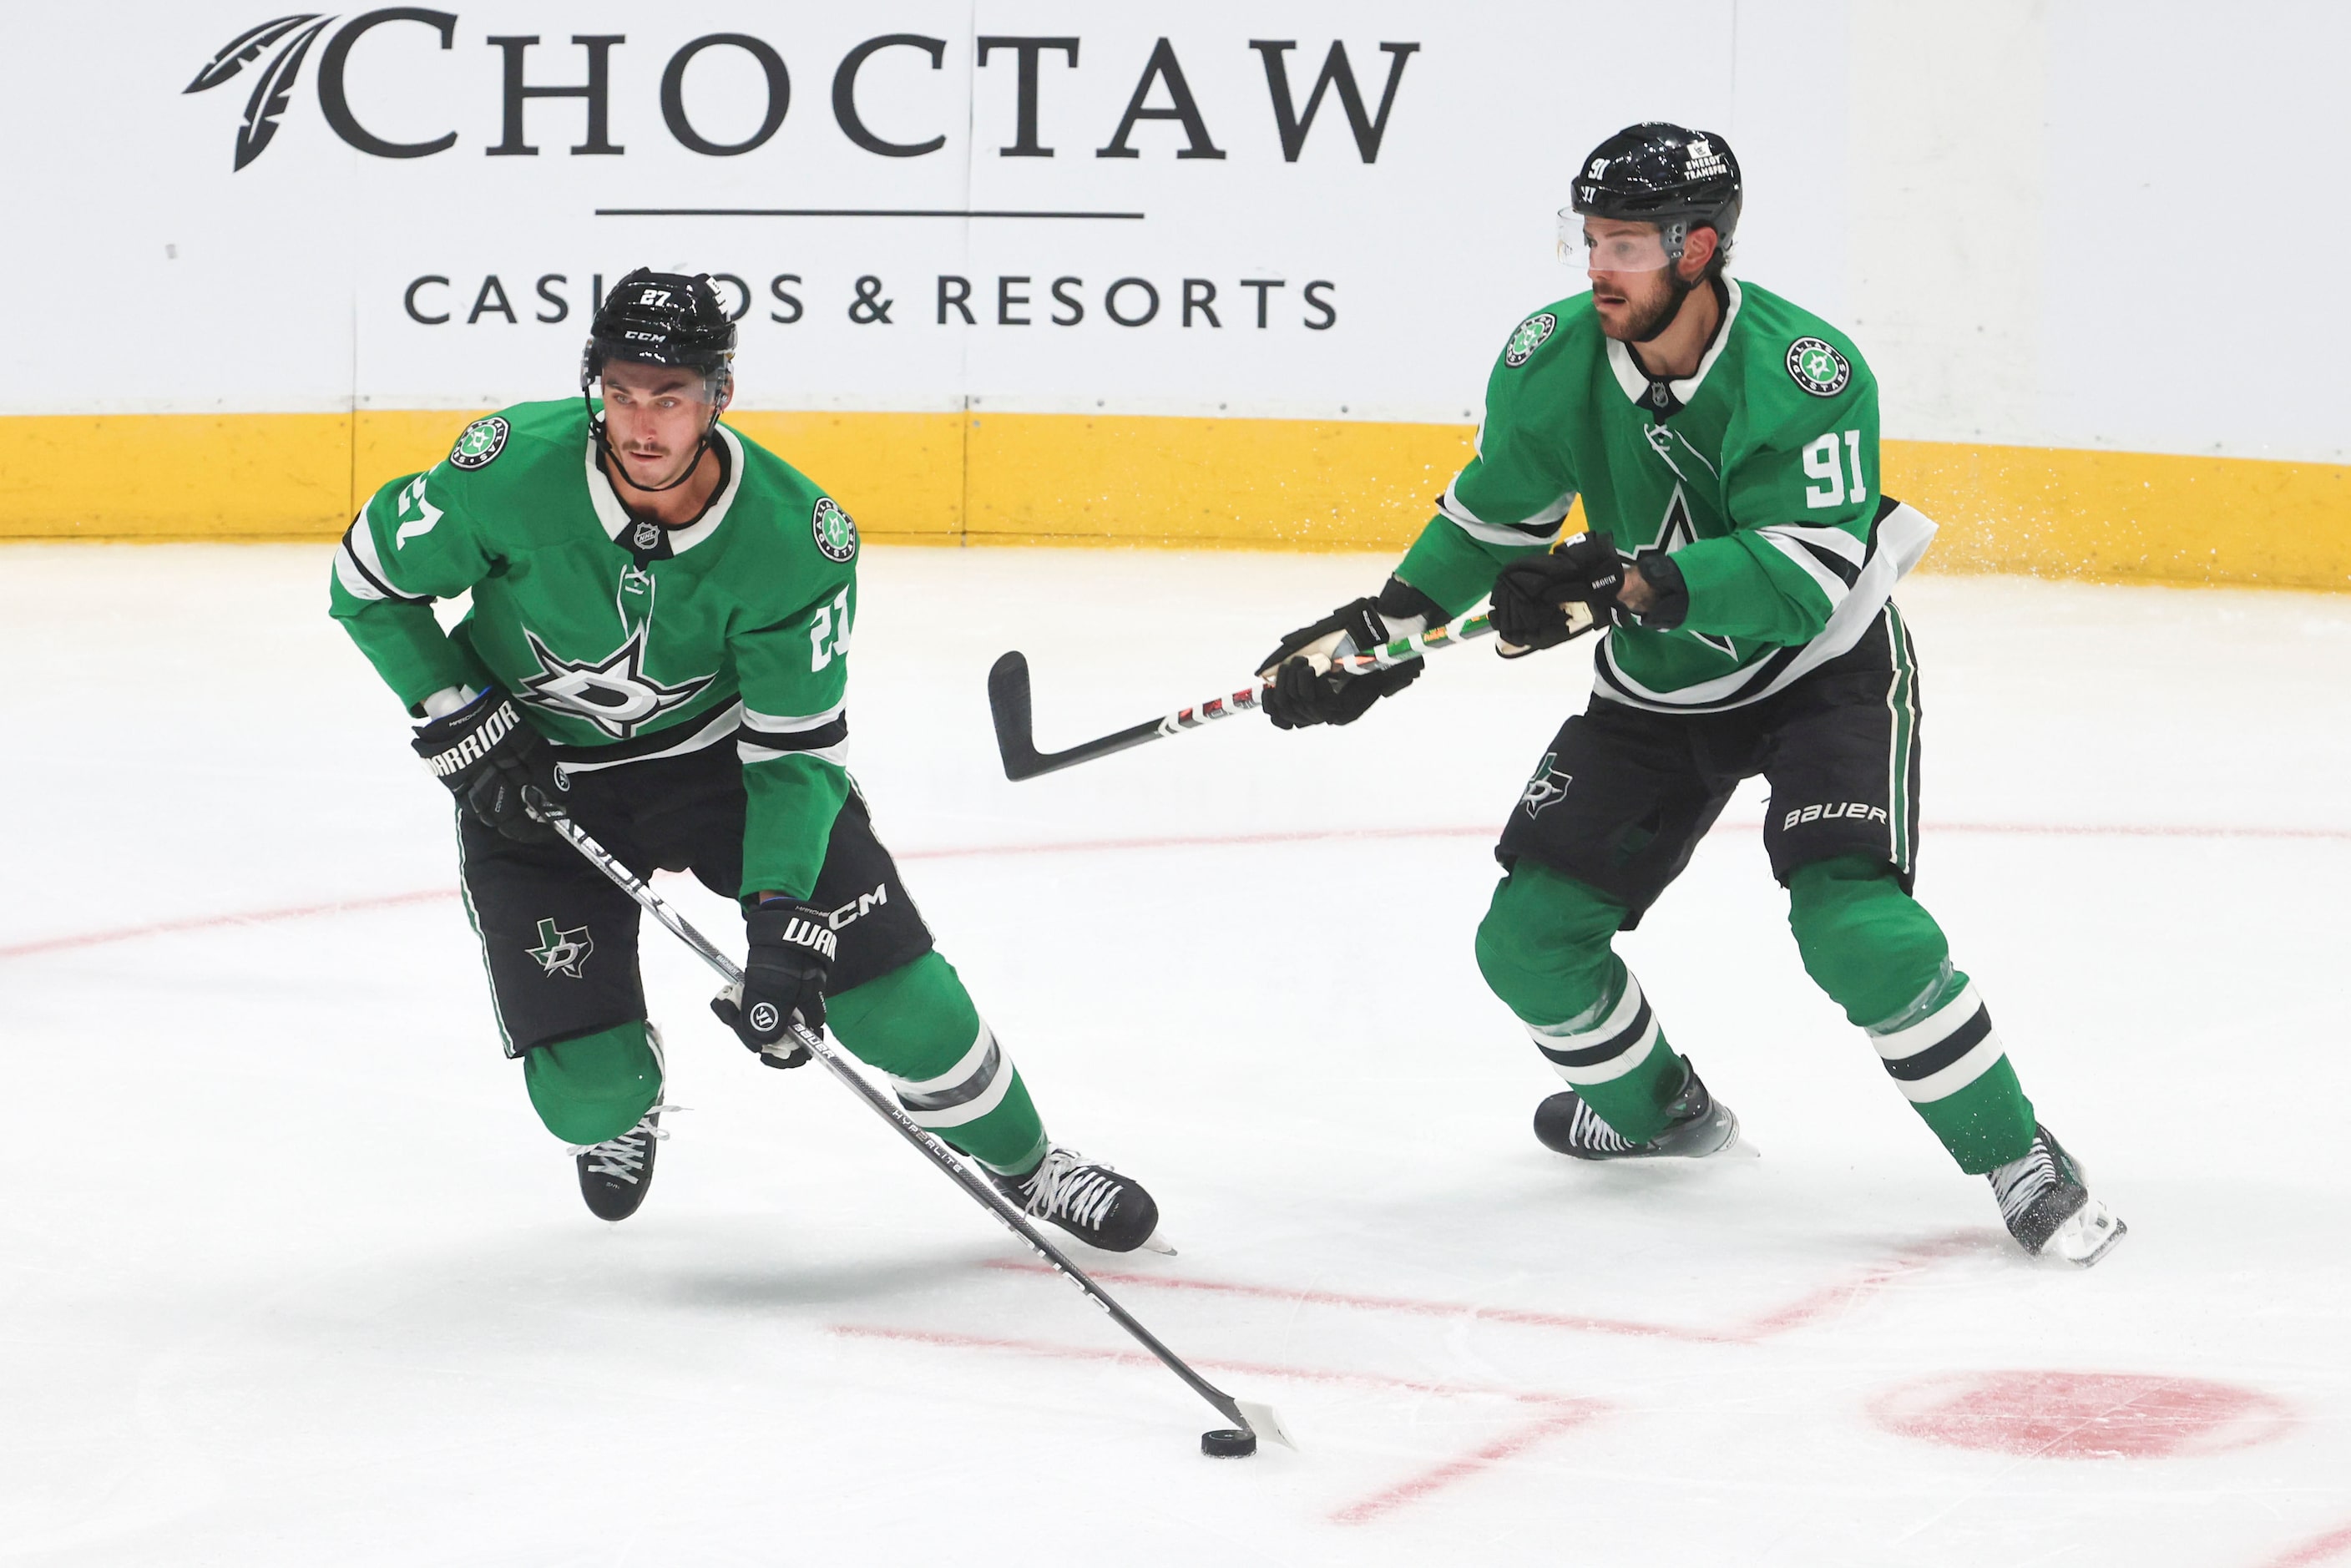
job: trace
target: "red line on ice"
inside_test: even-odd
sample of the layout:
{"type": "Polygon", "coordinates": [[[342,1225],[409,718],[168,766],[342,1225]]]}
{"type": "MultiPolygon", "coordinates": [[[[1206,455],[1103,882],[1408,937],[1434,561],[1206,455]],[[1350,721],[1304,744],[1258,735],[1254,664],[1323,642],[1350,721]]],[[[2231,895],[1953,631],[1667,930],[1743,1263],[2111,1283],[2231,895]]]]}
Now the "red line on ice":
{"type": "Polygon", "coordinates": [[[2346,1525],[2304,1542],[2264,1562],[2261,1568],[2308,1568],[2312,1565],[2337,1559],[2351,1550],[2351,1525],[2346,1525]]]}
{"type": "Polygon", "coordinates": [[[265,910],[193,917],[110,930],[65,936],[0,946],[0,959],[115,943],[146,937],[243,925],[277,923],[323,915],[349,914],[455,898],[455,889],[427,890],[265,910]]]}
{"type": "MultiPolygon", "coordinates": [[[[1186,835],[940,847],[897,852],[894,858],[907,862],[1002,856],[1051,855],[1256,846],[1327,841],[1492,837],[1499,831],[1490,823],[1472,826],[1441,826],[1186,835]]],[[[50,937],[0,946],[0,959],[105,945],[152,936],[361,912],[456,897],[452,888],[411,892],[246,912],[208,915],[50,937]]],[[[1925,834],[2201,839],[2351,842],[2351,829],[2257,826],[1980,823],[1929,821],[1925,834]]],[[[1714,833],[1760,831],[1760,821],[1718,822],[1714,833]]]]}
{"type": "Polygon", "coordinates": [[[1903,1276],[1936,1262],[1982,1246],[1983,1238],[1975,1232],[1957,1231],[1913,1245],[1844,1282],[1823,1287],[1789,1304],[1750,1320],[1745,1327],[1724,1337],[1741,1343],[1752,1343],[1808,1325],[1872,1294],[1903,1276]]]}
{"type": "MultiPolygon", "coordinates": [[[[835,1324],[831,1332],[853,1337],[881,1338],[959,1348],[998,1349],[1056,1358],[1150,1366],[1160,1364],[1155,1357],[1138,1351],[1089,1347],[1043,1342],[870,1325],[835,1324]]],[[[1424,1395],[1487,1395],[1526,1402],[1549,1401],[1552,1396],[1507,1389],[1450,1385],[1352,1372],[1305,1368],[1251,1361],[1194,1359],[1190,1364],[1229,1372],[1424,1395]]]]}
{"type": "MultiPolygon", "coordinates": [[[[1278,1301],[1430,1317],[1470,1318],[1518,1325],[1635,1337],[1658,1337],[1708,1343],[1737,1343],[1740,1336],[1668,1324],[1456,1302],[1377,1296],[1092,1269],[1090,1275],[1102,1282],[1166,1291],[1213,1293],[1278,1301]]],[[[1009,1259],[987,1260],[983,1266],[1008,1271],[1050,1273],[1046,1265],[1009,1259]]]]}
{"type": "MultiPolygon", "coordinates": [[[[1610,1408],[1604,1401],[1541,1392],[1431,1382],[1246,1361],[1195,1359],[1196,1368],[1311,1383],[1360,1386],[1418,1395],[1496,1397],[1535,1407],[1542,1413],[1525,1425],[1461,1458],[1446,1461],[1338,1509],[1331,1516],[1335,1522],[1352,1524],[1370,1521],[1521,1454],[1544,1438],[1590,1423],[1610,1408]]],[[[841,1324],[831,1327],[835,1334],[956,1348],[997,1350],[1050,1358],[1147,1367],[1159,1365],[1155,1358],[1139,1352],[880,1326],[841,1324]]]]}
{"type": "Polygon", "coordinates": [[[1576,1401],[1577,1407],[1541,1416],[1461,1458],[1446,1463],[1332,1512],[1333,1521],[1349,1524],[1365,1523],[1421,1499],[1450,1484],[1516,1457],[1545,1438],[1589,1423],[1598,1413],[1585,1402],[1576,1401]]]}
{"type": "MultiPolygon", "coordinates": [[[[1675,1324],[1450,1301],[1377,1296],[1097,1269],[1089,1272],[1102,1282],[1156,1290],[1208,1293],[1426,1317],[1463,1318],[1516,1325],[1634,1337],[1663,1338],[1698,1343],[1752,1343],[1808,1325],[1937,1260],[1973,1249],[1980,1239],[1961,1231],[1915,1245],[1845,1281],[1821,1289],[1732,1328],[1713,1330],[1675,1324]]],[[[982,1266],[1014,1272],[1049,1272],[1044,1265],[1020,1260],[990,1260],[982,1266]]]]}

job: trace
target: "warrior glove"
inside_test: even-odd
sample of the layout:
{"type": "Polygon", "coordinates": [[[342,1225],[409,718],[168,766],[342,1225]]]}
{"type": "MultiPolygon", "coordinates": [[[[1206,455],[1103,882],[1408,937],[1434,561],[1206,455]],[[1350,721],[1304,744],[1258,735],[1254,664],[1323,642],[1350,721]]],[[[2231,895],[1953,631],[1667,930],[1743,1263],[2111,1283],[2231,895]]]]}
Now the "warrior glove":
{"type": "Polygon", "coordinates": [[[711,1002],[712,1009],[766,1065],[787,1069],[800,1066],[810,1059],[806,1047],[794,1042],[789,1051],[772,1051],[794,1021],[815,1032],[825,1023],[824,990],[837,950],[837,937],[825,913],[797,900],[777,897],[747,914],[748,946],[743,983],[724,988],[711,1002]]]}
{"type": "Polygon", "coordinates": [[[526,841],[551,839],[555,831],[532,814],[525,792],[536,792],[543,799],[553,799],[559,791],[552,758],[546,742],[521,715],[508,695],[493,686],[463,707],[417,727],[413,745],[427,765],[474,817],[510,839],[526,841]]]}
{"type": "Polygon", "coordinates": [[[1610,534],[1593,531],[1572,539],[1547,554],[1513,562],[1499,572],[1491,593],[1490,620],[1508,658],[1558,645],[1588,630],[1627,617],[1616,601],[1625,570],[1610,534]]]}
{"type": "Polygon", "coordinates": [[[1417,658],[1385,669],[1353,674],[1316,670],[1315,663],[1376,647],[1397,637],[1416,634],[1444,619],[1442,606],[1394,576],[1377,597],[1353,600],[1317,622],[1290,632],[1259,664],[1259,678],[1272,681],[1260,703],[1276,727],[1286,730],[1322,724],[1346,725],[1362,716],[1375,701],[1402,690],[1421,675],[1425,662],[1417,658]]]}

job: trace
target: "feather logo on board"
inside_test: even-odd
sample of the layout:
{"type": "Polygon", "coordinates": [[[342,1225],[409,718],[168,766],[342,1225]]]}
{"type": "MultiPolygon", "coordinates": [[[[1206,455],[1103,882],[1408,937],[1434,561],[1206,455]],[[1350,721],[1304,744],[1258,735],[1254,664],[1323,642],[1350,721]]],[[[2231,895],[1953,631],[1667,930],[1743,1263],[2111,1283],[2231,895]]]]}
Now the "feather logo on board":
{"type": "Polygon", "coordinates": [[[303,14],[280,17],[247,29],[217,51],[183,91],[188,94],[210,90],[239,75],[246,67],[274,49],[250,96],[236,134],[234,168],[240,171],[262,154],[275,135],[310,45],[335,17],[303,14]]]}

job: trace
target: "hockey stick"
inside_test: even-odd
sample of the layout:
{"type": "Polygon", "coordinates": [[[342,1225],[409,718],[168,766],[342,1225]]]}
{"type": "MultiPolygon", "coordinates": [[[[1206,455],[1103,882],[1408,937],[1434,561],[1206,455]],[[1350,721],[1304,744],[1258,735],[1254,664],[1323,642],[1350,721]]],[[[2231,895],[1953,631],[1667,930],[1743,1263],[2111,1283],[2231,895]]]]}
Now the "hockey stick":
{"type": "MultiPolygon", "coordinates": [[[[1253,1452],[1259,1432],[1286,1447],[1296,1448],[1271,1406],[1231,1397],[1199,1375],[1031,1225],[1027,1218],[987,1182],[972,1173],[943,1141],[918,1124],[859,1072],[821,1036],[794,1022],[790,1033],[840,1081],[1055,1270],[1077,1287],[1196,1394],[1234,1424],[1237,1431],[1203,1434],[1203,1448],[1215,1453],[1253,1452]],[[1248,1436],[1246,1447],[1233,1447],[1239,1434],[1248,1436]]],[[[695,953],[730,985],[741,986],[745,976],[737,965],[564,812],[532,791],[534,814],[557,831],[580,854],[695,953]]]]}
{"type": "MultiPolygon", "coordinates": [[[[987,683],[991,713],[1006,776],[1013,781],[1022,781],[1200,727],[1236,714],[1258,710],[1271,682],[1258,679],[1245,688],[1188,706],[1061,751],[1040,753],[1034,745],[1031,685],[1026,656],[1015,650],[1003,654],[990,671],[987,683]]],[[[1489,616],[1475,613],[1368,651],[1319,663],[1318,674],[1333,670],[1352,674],[1392,667],[1437,650],[1492,635],[1489,616]]],[[[1588,605],[1567,604],[1573,636],[1592,629],[1594,623],[1588,605]]]]}

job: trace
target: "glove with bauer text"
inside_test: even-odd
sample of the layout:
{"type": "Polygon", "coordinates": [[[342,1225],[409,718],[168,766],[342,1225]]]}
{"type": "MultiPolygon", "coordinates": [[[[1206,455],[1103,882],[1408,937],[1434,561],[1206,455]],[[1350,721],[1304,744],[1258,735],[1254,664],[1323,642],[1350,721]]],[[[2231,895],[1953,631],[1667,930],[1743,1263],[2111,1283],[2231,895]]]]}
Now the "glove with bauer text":
{"type": "Polygon", "coordinates": [[[1362,716],[1376,700],[1397,693],[1420,676],[1425,662],[1416,658],[1391,668],[1357,674],[1316,673],[1310,656],[1328,658],[1378,646],[1396,637],[1414,634],[1444,619],[1442,607],[1401,580],[1392,576],[1378,597],[1353,600],[1316,622],[1290,632],[1259,665],[1259,677],[1273,681],[1262,698],[1263,708],[1277,728],[1287,730],[1323,724],[1346,725],[1362,716]]]}
{"type": "Polygon", "coordinates": [[[413,745],[430,768],[479,821],[512,840],[529,841],[554,838],[554,831],[530,814],[524,792],[533,790],[552,800],[559,794],[552,757],[546,743],[504,692],[494,687],[485,691],[465,706],[417,727],[413,745]]]}
{"type": "Polygon", "coordinates": [[[779,898],[764,903],[746,915],[748,945],[742,986],[729,986],[712,999],[712,1009],[765,1064],[779,1068],[796,1068],[810,1060],[807,1048],[795,1042],[788,1051],[770,1051],[796,1020],[813,1032],[825,1024],[824,989],[837,951],[837,937],[825,913],[797,900],[779,898]]]}
{"type": "Polygon", "coordinates": [[[1586,631],[1625,618],[1616,600],[1625,580],[1625,568],[1610,534],[1593,531],[1571,539],[1547,554],[1513,562],[1499,572],[1491,593],[1490,618],[1506,658],[1555,646],[1586,631]]]}

